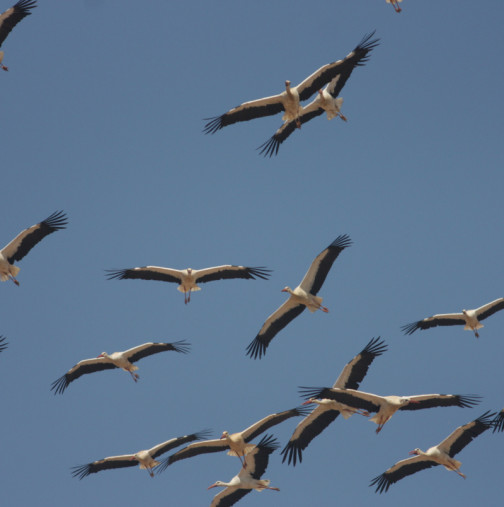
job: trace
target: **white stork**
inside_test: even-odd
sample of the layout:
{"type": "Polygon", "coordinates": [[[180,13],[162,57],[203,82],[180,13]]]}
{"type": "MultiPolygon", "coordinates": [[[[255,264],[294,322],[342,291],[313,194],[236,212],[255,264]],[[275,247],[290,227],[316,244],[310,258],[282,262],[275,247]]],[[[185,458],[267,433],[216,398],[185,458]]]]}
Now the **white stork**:
{"type": "Polygon", "coordinates": [[[461,462],[452,458],[458,453],[475,438],[491,427],[493,423],[491,418],[495,415],[487,411],[477,419],[457,428],[444,440],[439,444],[430,448],[425,452],[417,448],[409,453],[416,456],[398,462],[383,473],[372,480],[370,486],[376,486],[376,492],[382,493],[387,491],[392,484],[407,476],[417,472],[434,466],[441,465],[450,471],[454,471],[459,475],[465,479],[465,475],[460,470],[461,462]]]}
{"type": "Polygon", "coordinates": [[[341,68],[339,73],[331,81],[324,90],[319,90],[314,100],[309,104],[303,108],[297,120],[286,121],[275,133],[271,138],[258,148],[260,153],[270,157],[277,154],[281,144],[294,132],[299,124],[303,124],[318,116],[322,115],[326,110],[328,121],[339,116],[345,121],[348,121],[340,111],[343,99],[338,96],[353,70],[358,66],[362,66],[368,61],[370,51],[378,45],[379,39],[370,40],[374,33],[370,34],[365,36],[353,51],[349,54],[345,60],[347,65],[341,68]]]}
{"type": "Polygon", "coordinates": [[[498,311],[504,309],[504,298],[500,298],[478,308],[470,310],[462,310],[462,313],[442,314],[438,314],[413,323],[402,326],[401,329],[406,335],[410,335],[418,329],[427,329],[438,326],[464,325],[464,330],[473,330],[476,338],[480,338],[477,330],[483,327],[480,321],[485,319],[498,311]]]}
{"type": "Polygon", "coordinates": [[[68,372],[52,383],[51,390],[54,390],[54,394],[62,394],[71,382],[86,374],[109,369],[119,368],[130,373],[136,383],[140,376],[135,372],[139,368],[131,363],[133,363],[145,357],[165,351],[174,351],[186,354],[191,346],[183,340],[178,342],[168,343],[157,343],[149,342],[121,352],[115,352],[111,354],[103,352],[95,358],[83,360],[71,368],[68,372]]]}
{"type": "MultiPolygon", "coordinates": [[[[298,424],[288,443],[281,452],[283,456],[282,463],[288,458],[288,464],[296,465],[297,458],[302,463],[302,452],[310,443],[316,437],[337,418],[340,413],[346,419],[355,413],[359,413],[366,416],[370,414],[329,399],[309,399],[304,404],[313,403],[318,405],[311,413],[298,424]]],[[[375,358],[381,355],[387,350],[387,346],[378,337],[371,340],[362,351],[347,363],[333,386],[335,388],[357,389],[367,373],[369,367],[375,358]]]]}
{"type": "Polygon", "coordinates": [[[2,336],[0,336],[0,352],[6,349],[8,344],[9,343],[5,341],[6,339],[6,337],[2,336]]]}
{"type": "Polygon", "coordinates": [[[61,211],[57,211],[41,222],[30,227],[24,230],[20,233],[7,245],[0,251],[0,280],[3,281],[10,279],[19,287],[19,281],[15,278],[20,271],[19,267],[14,266],[14,262],[20,260],[38,243],[46,236],[60,229],[64,229],[67,224],[67,215],[61,211]]]}
{"type": "Polygon", "coordinates": [[[205,119],[210,121],[204,126],[204,132],[212,134],[226,126],[239,122],[277,114],[284,111],[282,121],[294,121],[297,127],[300,127],[299,115],[303,112],[300,102],[306,100],[328,83],[338,75],[350,74],[356,64],[355,49],[346,58],[324,65],[296,86],[292,88],[289,80],[285,81],[285,91],[280,94],[243,103],[220,116],[205,119]]]}
{"type": "Polygon", "coordinates": [[[504,431],[504,409],[502,409],[497,415],[494,420],[493,422],[494,426],[493,432],[497,431],[500,432],[504,431]]]}
{"type": "Polygon", "coordinates": [[[269,455],[278,448],[278,442],[271,436],[265,435],[257,445],[245,457],[245,465],[241,468],[239,473],[228,482],[218,481],[207,488],[222,487],[226,488],[214,497],[210,507],[229,507],[235,504],[239,500],[254,489],[260,492],[266,489],[280,491],[278,488],[269,486],[271,480],[261,479],[267,467],[269,459],[269,455]]]}
{"type": "Polygon", "coordinates": [[[473,395],[431,394],[407,396],[382,396],[351,389],[327,388],[313,388],[301,387],[300,392],[309,399],[314,398],[327,398],[332,399],[349,406],[376,413],[376,415],[369,420],[379,425],[375,433],[379,433],[385,424],[393,415],[398,410],[416,410],[428,408],[453,406],[464,407],[471,407],[479,403],[481,397],[473,395]]]}
{"type": "Polygon", "coordinates": [[[216,280],[227,279],[257,279],[255,278],[267,279],[271,271],[263,267],[249,267],[230,265],[221,265],[223,266],[212,267],[199,270],[188,268],[184,270],[153,266],[138,267],[130,269],[114,270],[107,270],[108,274],[108,279],[132,279],[155,280],[178,283],[177,289],[184,294],[186,305],[190,300],[191,292],[202,290],[197,284],[216,280]]]}
{"type": "MultiPolygon", "coordinates": [[[[0,15],[0,48],[3,43],[13,28],[26,16],[31,15],[30,9],[36,8],[36,0],[20,0],[13,6],[8,9],[0,15]]],[[[0,66],[4,71],[8,71],[8,67],[2,64],[4,55],[4,51],[0,51],[0,66]]]]}
{"type": "Polygon", "coordinates": [[[136,453],[117,456],[113,456],[98,460],[88,464],[72,467],[72,476],[81,479],[91,474],[110,469],[130,467],[139,464],[140,469],[146,469],[151,477],[155,477],[152,469],[160,463],[154,459],[165,453],[185,443],[207,437],[208,431],[206,430],[200,432],[171,439],[165,442],[159,444],[148,450],[142,450],[136,453]]]}
{"type": "Polygon", "coordinates": [[[248,443],[254,438],[268,429],[292,417],[299,416],[305,416],[308,411],[305,406],[296,408],[269,415],[242,431],[230,435],[228,431],[224,431],[219,439],[206,440],[189,445],[172,455],[164,459],[157,470],[160,473],[165,470],[168,466],[180,460],[206,453],[220,452],[229,449],[228,455],[234,456],[238,456],[244,467],[247,465],[242,459],[255,448],[255,444],[248,443]]]}
{"type": "Polygon", "coordinates": [[[386,3],[392,4],[396,12],[401,12],[402,10],[400,6],[399,7],[399,2],[402,2],[402,0],[386,0],[386,3]]]}
{"type": "Polygon", "coordinates": [[[306,308],[312,313],[318,310],[328,313],[328,309],[322,305],[322,298],[316,296],[323,284],[334,262],[341,252],[352,244],[347,234],[339,236],[324,250],[316,257],[299,285],[293,290],[288,286],[281,290],[290,294],[289,299],[282,304],[273,314],[268,317],[256,337],[247,347],[247,355],[255,359],[260,358],[264,355],[268,346],[277,333],[285,327],[306,308]]]}

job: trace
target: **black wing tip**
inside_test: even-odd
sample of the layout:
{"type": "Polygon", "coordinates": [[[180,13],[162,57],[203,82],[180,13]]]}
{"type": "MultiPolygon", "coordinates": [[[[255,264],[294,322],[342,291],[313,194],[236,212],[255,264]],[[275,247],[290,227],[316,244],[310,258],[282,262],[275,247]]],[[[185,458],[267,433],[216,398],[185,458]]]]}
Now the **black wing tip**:
{"type": "Polygon", "coordinates": [[[305,417],[311,413],[313,409],[312,407],[305,405],[300,405],[294,409],[296,415],[299,416],[305,417]]]}
{"type": "Polygon", "coordinates": [[[362,353],[368,353],[374,356],[379,356],[388,350],[388,347],[384,340],[383,341],[379,335],[378,337],[372,338],[363,350],[362,353]]]}
{"type": "Polygon", "coordinates": [[[477,423],[484,425],[487,429],[493,426],[494,426],[494,421],[497,414],[497,412],[493,412],[490,410],[488,410],[479,417],[473,421],[477,423]]]}
{"type": "Polygon", "coordinates": [[[121,280],[126,278],[126,274],[129,269],[107,269],[106,271],[105,269],[107,279],[110,280],[117,279],[121,280]]]}
{"type": "Polygon", "coordinates": [[[51,387],[51,391],[54,391],[54,394],[63,394],[66,389],[69,385],[70,383],[67,378],[65,374],[53,382],[52,381],[51,387]]]}
{"type": "Polygon", "coordinates": [[[48,227],[52,231],[50,232],[65,229],[68,222],[68,216],[63,210],[59,210],[51,214],[51,215],[41,222],[41,225],[48,227]]]}
{"type": "Polygon", "coordinates": [[[380,494],[384,492],[387,492],[389,488],[392,483],[387,477],[385,474],[381,474],[373,479],[372,480],[369,486],[371,487],[376,485],[377,486],[375,492],[380,494]]]}
{"type": "Polygon", "coordinates": [[[6,349],[8,344],[9,343],[5,341],[6,339],[6,337],[2,335],[0,335],[0,352],[6,349]]]}
{"type": "Polygon", "coordinates": [[[247,272],[250,276],[253,279],[260,278],[266,280],[268,280],[271,275],[269,274],[273,271],[263,266],[259,266],[261,267],[249,267],[247,268],[247,272]]]}
{"type": "Polygon", "coordinates": [[[72,471],[71,473],[73,477],[78,478],[81,480],[90,474],[90,466],[91,465],[88,464],[84,465],[79,465],[72,467],[72,471]]]}
{"type": "Polygon", "coordinates": [[[210,120],[204,127],[202,131],[206,134],[213,134],[224,127],[223,120],[223,115],[209,118],[204,118],[205,121],[210,120]]]}
{"type": "Polygon", "coordinates": [[[192,436],[193,436],[195,440],[204,440],[209,439],[212,435],[213,431],[211,429],[207,428],[204,429],[191,435],[192,436]]]}
{"type": "Polygon", "coordinates": [[[17,8],[23,11],[25,15],[30,15],[29,9],[31,9],[37,7],[36,2],[36,0],[19,0],[13,7],[17,8]]]}
{"type": "Polygon", "coordinates": [[[265,157],[271,157],[278,154],[279,149],[281,142],[273,136],[257,148],[257,150],[260,150],[259,154],[265,157]]]}
{"type": "Polygon", "coordinates": [[[270,453],[276,450],[280,447],[280,445],[278,441],[274,436],[269,434],[265,434],[257,445],[257,447],[260,447],[270,453]]]}
{"type": "Polygon", "coordinates": [[[420,329],[420,325],[418,324],[422,321],[416,321],[411,323],[401,326],[401,332],[402,330],[405,335],[410,335],[414,333],[417,329],[420,329]]]}
{"type": "Polygon", "coordinates": [[[330,248],[333,247],[343,249],[351,246],[353,243],[349,235],[347,234],[342,234],[337,237],[329,246],[330,248]]]}
{"type": "Polygon", "coordinates": [[[191,349],[191,344],[185,340],[181,340],[174,342],[170,343],[170,344],[173,348],[174,351],[177,352],[185,354],[189,353],[191,349]]]}
{"type": "Polygon", "coordinates": [[[306,400],[314,398],[315,399],[319,399],[323,396],[323,392],[328,388],[324,387],[313,387],[299,386],[298,391],[301,397],[305,399],[306,400]]]}
{"type": "Polygon", "coordinates": [[[288,465],[296,466],[298,459],[300,464],[302,461],[302,450],[298,443],[289,441],[281,452],[282,457],[282,464],[287,460],[288,465]]]}
{"type": "Polygon", "coordinates": [[[246,351],[246,355],[253,359],[261,359],[265,355],[268,344],[263,343],[257,336],[247,347],[246,351]]]}
{"type": "Polygon", "coordinates": [[[500,432],[504,431],[504,409],[497,414],[497,415],[493,421],[493,432],[500,432]]]}
{"type": "Polygon", "coordinates": [[[458,395],[458,406],[464,408],[471,408],[479,404],[483,398],[482,396],[478,395],[458,395]]]}

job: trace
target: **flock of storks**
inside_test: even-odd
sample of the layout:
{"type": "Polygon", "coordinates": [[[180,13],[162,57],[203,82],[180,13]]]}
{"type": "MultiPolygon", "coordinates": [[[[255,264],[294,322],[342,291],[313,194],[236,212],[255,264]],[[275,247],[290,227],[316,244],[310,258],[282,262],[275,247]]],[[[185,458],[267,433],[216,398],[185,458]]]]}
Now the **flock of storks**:
{"type": "MultiPolygon", "coordinates": [[[[294,466],[302,460],[302,453],[313,440],[341,414],[345,418],[357,414],[367,417],[372,413],[379,432],[396,411],[452,406],[471,407],[479,403],[480,397],[457,394],[437,394],[402,396],[384,396],[363,392],[358,389],[372,362],[387,350],[386,344],[379,337],[373,339],[353,358],[349,361],[332,387],[300,387],[300,393],[307,400],[299,407],[269,415],[240,432],[233,433],[223,432],[219,439],[210,439],[208,430],[175,438],[136,453],[109,457],[73,468],[73,475],[80,478],[104,470],[138,465],[152,476],[178,461],[205,453],[225,451],[241,460],[240,472],[229,482],[218,481],[207,489],[219,486],[225,487],[212,501],[211,507],[229,507],[252,490],[279,490],[262,477],[267,467],[269,455],[280,446],[275,437],[265,434],[257,445],[250,442],[270,428],[292,417],[303,417],[282,451],[283,461],[294,466]],[[184,444],[188,445],[158,462],[160,456],[184,444]]],[[[261,153],[271,156],[278,153],[280,144],[302,124],[326,112],[329,119],[339,116],[346,120],[340,111],[342,103],[339,94],[355,67],[363,65],[378,42],[373,33],[366,36],[346,58],[323,66],[294,88],[287,80],[285,91],[277,95],[244,103],[217,117],[209,119],[203,131],[211,133],[234,123],[284,112],[283,124],[271,138],[261,146],[261,153]],[[317,97],[305,107],[299,103],[315,93],[317,97]]],[[[318,294],[333,264],[343,250],[352,244],[347,234],[338,237],[314,259],[299,285],[294,290],[287,286],[282,291],[289,294],[289,298],[267,318],[254,340],[248,346],[245,353],[254,359],[260,359],[275,336],[306,308],[311,312],[328,312],[318,294]]],[[[504,432],[504,409],[497,413],[486,412],[476,419],[457,428],[439,444],[424,451],[414,449],[410,458],[400,461],[371,481],[377,492],[387,491],[391,484],[420,470],[441,465],[465,478],[460,469],[461,463],[453,457],[476,437],[488,429],[504,432]]],[[[268,279],[270,271],[264,267],[224,265],[198,270],[189,268],[183,270],[154,266],[148,266],[108,271],[108,279],[142,279],[177,283],[186,303],[190,302],[191,292],[201,290],[198,284],[223,279],[268,279]]],[[[172,343],[146,343],[121,352],[102,353],[97,357],[80,361],[52,384],[51,390],[61,395],[71,383],[83,375],[107,369],[119,368],[129,372],[135,382],[139,379],[134,363],[143,358],[164,351],[188,353],[190,346],[185,340],[172,343]]],[[[44,220],[22,231],[0,251],[0,279],[19,285],[16,261],[20,261],[44,237],[67,226],[68,221],[65,212],[57,211],[44,220]]],[[[484,319],[504,308],[504,297],[475,309],[447,314],[438,314],[403,326],[402,330],[407,334],[437,326],[464,325],[464,329],[473,331],[476,337],[484,319]]],[[[15,25],[36,7],[36,0],[21,0],[0,16],[0,46],[15,25]]],[[[6,338],[0,335],[0,352],[7,348],[6,338]]],[[[398,0],[386,0],[399,12],[398,0]]],[[[0,51],[0,63],[4,71],[3,55],[0,51]]]]}

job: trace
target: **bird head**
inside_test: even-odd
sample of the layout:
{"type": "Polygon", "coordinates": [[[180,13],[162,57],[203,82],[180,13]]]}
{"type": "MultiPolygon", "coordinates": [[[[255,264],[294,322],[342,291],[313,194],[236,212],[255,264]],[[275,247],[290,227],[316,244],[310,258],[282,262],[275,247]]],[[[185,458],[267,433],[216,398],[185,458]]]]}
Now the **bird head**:
{"type": "Polygon", "coordinates": [[[96,357],[98,358],[102,357],[106,357],[108,356],[107,352],[103,352],[96,357]]]}
{"type": "Polygon", "coordinates": [[[220,439],[224,439],[228,437],[229,436],[229,432],[227,431],[223,431],[222,435],[221,435],[220,439]]]}
{"type": "Polygon", "coordinates": [[[285,82],[285,86],[286,88],[290,88],[291,82],[290,80],[286,80],[285,82]]]}
{"type": "Polygon", "coordinates": [[[408,454],[411,455],[418,455],[420,454],[420,450],[419,448],[415,448],[415,449],[409,452],[408,454]]]}
{"type": "Polygon", "coordinates": [[[290,293],[291,292],[291,288],[287,286],[285,287],[280,291],[282,292],[286,292],[290,293]]]}
{"type": "Polygon", "coordinates": [[[227,486],[221,481],[216,481],[216,482],[207,488],[207,490],[208,490],[215,487],[222,486],[227,486]]]}

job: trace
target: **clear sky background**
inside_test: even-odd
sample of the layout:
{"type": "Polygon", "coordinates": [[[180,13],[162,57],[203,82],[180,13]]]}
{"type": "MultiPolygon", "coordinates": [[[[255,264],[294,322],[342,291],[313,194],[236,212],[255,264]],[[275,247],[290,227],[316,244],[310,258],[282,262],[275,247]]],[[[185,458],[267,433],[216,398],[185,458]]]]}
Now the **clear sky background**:
{"type": "MultiPolygon", "coordinates": [[[[279,451],[273,454],[265,476],[282,491],[251,492],[239,506],[375,505],[496,505],[502,500],[503,434],[484,433],[459,454],[466,481],[438,466],[404,479],[379,496],[368,483],[416,447],[436,445],[457,427],[486,412],[503,408],[504,311],[486,320],[479,340],[461,327],[439,328],[403,336],[400,326],[434,314],[473,308],[503,296],[503,164],[502,107],[504,35],[502,2],[404,0],[400,15],[382,0],[299,2],[77,0],[70,2],[38,1],[38,7],[14,29],[2,47],[9,72],[0,74],[1,93],[2,246],[22,230],[61,209],[68,213],[69,227],[46,238],[20,263],[19,288],[10,282],[2,283],[1,333],[10,345],[0,356],[2,504],[52,506],[209,505],[216,490],[205,489],[216,480],[230,480],[239,470],[239,461],[222,453],[183,460],[153,479],[137,468],[106,471],[79,480],[72,477],[70,467],[114,455],[137,452],[174,437],[210,428],[218,438],[223,430],[240,431],[266,415],[299,405],[298,386],[332,385],[343,367],[372,337],[381,336],[390,349],[372,365],[361,390],[382,394],[462,393],[485,397],[474,409],[446,408],[396,414],[378,436],[375,425],[361,416],[337,420],[306,449],[301,466],[282,465],[279,451]],[[296,84],[324,64],[345,57],[365,35],[374,29],[381,41],[366,65],[355,70],[342,92],[348,123],[319,117],[292,134],[274,159],[265,159],[255,150],[282,124],[280,115],[230,126],[213,135],[203,135],[204,118],[219,115],[242,102],[281,92],[286,78],[296,84]],[[244,351],[266,319],[286,298],[280,289],[298,284],[315,256],[344,232],[354,243],[338,257],[320,293],[331,313],[302,314],[276,336],[262,360],[250,360],[244,351]],[[149,265],[202,268],[228,263],[272,268],[270,281],[233,280],[205,284],[187,306],[173,284],[138,280],[107,281],[104,270],[149,265]],[[80,360],[150,342],[184,340],[192,344],[191,354],[164,353],[141,360],[137,385],[121,370],[86,375],[73,383],[63,395],[54,396],[49,385],[80,360]]],[[[284,447],[300,419],[292,419],[271,430],[284,447]]],[[[1,11],[14,3],[2,0],[1,11]]]]}

